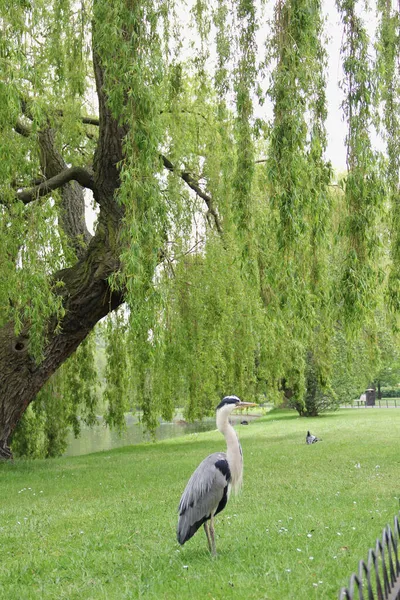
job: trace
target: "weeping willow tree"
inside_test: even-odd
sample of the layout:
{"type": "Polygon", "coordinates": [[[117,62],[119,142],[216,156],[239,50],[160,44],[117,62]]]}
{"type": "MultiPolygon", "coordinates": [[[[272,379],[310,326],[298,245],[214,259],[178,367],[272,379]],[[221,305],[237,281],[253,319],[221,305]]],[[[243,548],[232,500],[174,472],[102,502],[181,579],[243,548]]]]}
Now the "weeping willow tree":
{"type": "Polygon", "coordinates": [[[10,442],[19,421],[28,431],[40,423],[44,439],[61,439],[65,426],[79,430],[78,414],[90,424],[94,420],[95,402],[91,331],[105,315],[107,347],[106,423],[121,427],[125,411],[133,402],[142,408],[145,425],[153,429],[160,414],[168,418],[177,404],[184,405],[189,419],[209,414],[221,393],[281,395],[283,380],[304,403],[308,356],[320,385],[327,385],[333,360],[330,344],[335,325],[342,317],[349,331],[374,316],[373,297],[384,292],[383,266],[391,265],[389,290],[393,309],[398,307],[398,137],[397,96],[398,12],[383,2],[375,62],[369,64],[368,37],[353,0],[338,3],[344,26],[344,112],[348,125],[348,175],[342,197],[330,191],[332,168],[326,160],[326,43],[320,0],[277,0],[272,20],[264,14],[264,5],[253,0],[195,0],[183,17],[179,2],[137,0],[45,1],[14,3],[1,2],[0,78],[0,307],[0,457],[11,458],[10,442]],[[388,140],[388,165],[373,152],[369,135],[370,125],[380,112],[388,140]],[[376,252],[379,234],[390,230],[386,252],[376,252]],[[97,214],[93,232],[87,227],[85,205],[97,214]],[[50,426],[54,414],[62,415],[59,429],[50,426]],[[272,105],[272,119],[261,107],[272,105]],[[379,79],[380,93],[370,87],[379,79]],[[389,174],[390,194],[383,184],[389,174]]]}

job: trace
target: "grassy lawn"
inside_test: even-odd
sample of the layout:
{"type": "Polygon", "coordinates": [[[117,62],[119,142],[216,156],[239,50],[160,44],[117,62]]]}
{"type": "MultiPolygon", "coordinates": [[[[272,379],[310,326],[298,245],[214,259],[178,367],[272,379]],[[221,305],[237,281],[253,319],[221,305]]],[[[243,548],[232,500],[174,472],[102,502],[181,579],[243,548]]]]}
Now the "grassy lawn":
{"type": "Polygon", "coordinates": [[[348,578],[386,524],[399,509],[400,483],[400,410],[366,410],[348,409],[322,418],[307,420],[298,418],[295,413],[274,412],[249,426],[237,426],[245,455],[244,490],[238,498],[232,498],[224,512],[216,519],[218,557],[214,561],[208,554],[205,535],[201,530],[182,548],[176,543],[175,534],[179,498],[192,471],[207,454],[224,448],[224,440],[218,432],[203,433],[156,444],[147,444],[79,457],[0,465],[0,598],[9,600],[50,599],[183,599],[287,599],[300,600],[337,598],[339,588],[348,583],[348,578]],[[323,438],[322,443],[306,446],[305,437],[307,429],[323,438]]]}

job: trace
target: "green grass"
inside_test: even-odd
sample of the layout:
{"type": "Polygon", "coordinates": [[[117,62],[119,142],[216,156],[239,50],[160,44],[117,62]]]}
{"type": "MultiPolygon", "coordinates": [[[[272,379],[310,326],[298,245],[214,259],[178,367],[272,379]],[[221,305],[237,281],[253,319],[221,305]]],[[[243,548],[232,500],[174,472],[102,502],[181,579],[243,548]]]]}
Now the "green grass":
{"type": "Polygon", "coordinates": [[[148,444],[79,457],[0,465],[0,598],[9,600],[52,599],[158,599],[185,600],[190,599],[336,599],[339,588],[348,583],[348,578],[386,524],[392,520],[399,507],[400,483],[400,411],[348,409],[319,419],[300,419],[293,413],[274,411],[261,420],[238,428],[245,456],[244,490],[216,519],[218,557],[214,560],[209,556],[203,531],[199,531],[183,548],[175,541],[176,511],[180,496],[192,471],[207,454],[224,448],[224,440],[217,431],[154,444],[148,444]],[[324,440],[308,447],[304,441],[307,428],[324,440]]]}

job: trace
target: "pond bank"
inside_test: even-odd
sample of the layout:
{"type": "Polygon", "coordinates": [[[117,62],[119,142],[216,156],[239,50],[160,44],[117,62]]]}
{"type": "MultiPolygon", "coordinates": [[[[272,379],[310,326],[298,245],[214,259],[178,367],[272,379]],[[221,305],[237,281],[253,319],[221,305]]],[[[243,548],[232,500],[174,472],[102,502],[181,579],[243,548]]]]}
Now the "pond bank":
{"type": "MultiPolygon", "coordinates": [[[[104,425],[103,419],[99,417],[99,424],[91,428],[83,426],[80,437],[75,439],[72,432],[69,433],[68,440],[68,446],[63,456],[77,456],[111,449],[129,445],[134,445],[146,442],[153,442],[152,436],[146,432],[142,424],[130,414],[126,416],[126,430],[120,433],[112,430],[104,425]]],[[[189,423],[182,419],[177,418],[174,422],[161,422],[157,428],[155,434],[156,441],[178,437],[189,434],[193,434],[216,429],[214,416],[193,423],[189,423]]],[[[235,415],[232,420],[234,425],[244,421],[248,421],[253,420],[261,415],[245,415],[235,415]]]]}

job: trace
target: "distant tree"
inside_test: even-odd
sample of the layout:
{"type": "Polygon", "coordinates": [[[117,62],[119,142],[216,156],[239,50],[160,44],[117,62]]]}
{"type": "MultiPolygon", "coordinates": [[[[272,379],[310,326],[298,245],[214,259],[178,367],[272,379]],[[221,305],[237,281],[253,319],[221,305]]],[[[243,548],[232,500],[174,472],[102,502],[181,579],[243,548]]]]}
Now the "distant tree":
{"type": "Polygon", "coordinates": [[[382,366],[376,374],[373,381],[375,386],[376,386],[378,399],[382,399],[382,388],[397,388],[400,384],[400,356],[395,348],[391,358],[387,357],[385,361],[382,361],[382,366]]]}

